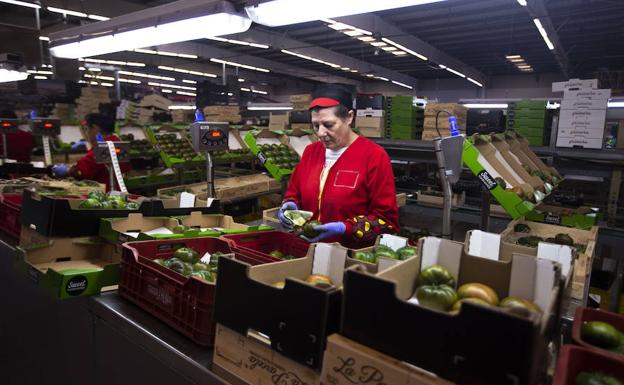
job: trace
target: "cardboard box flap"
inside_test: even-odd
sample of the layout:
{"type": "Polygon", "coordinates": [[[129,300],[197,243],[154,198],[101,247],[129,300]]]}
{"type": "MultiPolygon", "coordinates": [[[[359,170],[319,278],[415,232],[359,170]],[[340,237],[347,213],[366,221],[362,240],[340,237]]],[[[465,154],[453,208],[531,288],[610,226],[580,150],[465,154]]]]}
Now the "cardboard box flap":
{"type": "Polygon", "coordinates": [[[302,156],[305,149],[308,145],[312,143],[312,141],[309,136],[303,136],[299,137],[295,136],[289,136],[289,142],[290,144],[295,150],[300,157],[302,156]]]}
{"type": "Polygon", "coordinates": [[[408,239],[406,238],[393,235],[389,234],[382,234],[377,240],[377,245],[384,245],[389,247],[393,250],[396,251],[401,248],[407,246],[408,239]]]}
{"type": "Polygon", "coordinates": [[[436,264],[445,267],[456,279],[459,275],[460,267],[460,262],[463,250],[463,243],[448,240],[435,237],[423,237],[419,243],[419,253],[421,260],[421,270],[436,264]]]}
{"type": "Polygon", "coordinates": [[[557,287],[560,274],[560,269],[556,262],[548,260],[520,254],[514,254],[513,257],[511,275],[509,289],[509,296],[523,298],[533,302],[545,311],[549,309],[551,305],[553,288],[557,287]]]}
{"type": "Polygon", "coordinates": [[[500,260],[500,255],[501,235],[476,230],[472,230],[467,233],[468,249],[468,255],[495,260],[500,260]]]}
{"type": "Polygon", "coordinates": [[[567,277],[572,265],[573,260],[576,254],[576,249],[566,245],[562,245],[543,242],[538,242],[537,256],[540,258],[552,261],[561,264],[562,277],[567,277]]]}
{"type": "Polygon", "coordinates": [[[336,287],[342,286],[347,253],[347,249],[337,244],[317,243],[314,248],[314,257],[312,269],[312,274],[318,274],[328,276],[336,287]]]}

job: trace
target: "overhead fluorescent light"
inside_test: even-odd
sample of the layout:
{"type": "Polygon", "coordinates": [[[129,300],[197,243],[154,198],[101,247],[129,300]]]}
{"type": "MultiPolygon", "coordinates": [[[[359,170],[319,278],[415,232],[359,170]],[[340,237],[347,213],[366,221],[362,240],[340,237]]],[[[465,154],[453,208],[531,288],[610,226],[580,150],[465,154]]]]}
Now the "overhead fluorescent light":
{"type": "Polygon", "coordinates": [[[192,96],[196,96],[196,94],[191,92],[180,91],[176,91],[176,94],[181,95],[192,96]]]}
{"type": "Polygon", "coordinates": [[[376,76],[373,74],[366,74],[365,76],[369,78],[373,78],[376,76]]]}
{"type": "Polygon", "coordinates": [[[341,67],[340,69],[344,71],[350,71],[350,68],[348,67],[341,67]]]}
{"type": "Polygon", "coordinates": [[[100,75],[96,75],[84,74],[83,76],[86,78],[92,78],[102,80],[114,81],[116,79],[113,77],[100,75]]]}
{"type": "Polygon", "coordinates": [[[413,87],[404,83],[399,82],[394,80],[392,80],[392,84],[393,83],[402,87],[410,89],[413,89],[413,87]]]}
{"type": "Polygon", "coordinates": [[[171,93],[174,91],[167,89],[161,89],[161,92],[164,93],[171,93]]]}
{"type": "Polygon", "coordinates": [[[202,72],[198,71],[188,70],[180,68],[165,66],[158,66],[157,68],[162,70],[171,71],[188,74],[213,78],[215,78],[218,76],[215,74],[202,72]]]}
{"type": "Polygon", "coordinates": [[[90,19],[98,21],[105,21],[111,19],[108,17],[98,15],[90,14],[87,17],[90,19]]]}
{"type": "Polygon", "coordinates": [[[137,49],[129,50],[132,52],[142,53],[147,54],[164,56],[177,57],[184,58],[197,59],[198,57],[197,55],[187,54],[178,53],[166,51],[157,50],[142,49],[137,49]]]}
{"type": "Polygon", "coordinates": [[[374,78],[376,78],[376,79],[384,81],[389,81],[389,79],[381,76],[378,76],[374,78]]]}
{"type": "Polygon", "coordinates": [[[268,45],[250,42],[238,40],[222,38],[218,37],[207,37],[206,39],[218,41],[227,43],[253,47],[267,49],[271,47],[268,45]]]}
{"type": "Polygon", "coordinates": [[[28,2],[13,0],[0,0],[0,3],[4,3],[21,6],[36,9],[40,9],[41,7],[40,5],[28,2]]]}
{"type": "Polygon", "coordinates": [[[401,51],[394,51],[391,53],[397,56],[403,56],[408,54],[407,52],[401,51]]]}
{"type": "Polygon", "coordinates": [[[508,108],[508,104],[506,103],[465,103],[464,106],[469,109],[504,109],[508,108]]]}
{"type": "Polygon", "coordinates": [[[151,86],[179,89],[186,90],[195,91],[197,87],[193,87],[183,86],[172,84],[166,84],[155,82],[148,82],[148,85],[151,86]]]}
{"type": "Polygon", "coordinates": [[[171,105],[167,107],[170,110],[195,110],[197,107],[193,105],[171,105]]]}
{"type": "Polygon", "coordinates": [[[388,45],[384,42],[374,41],[376,42],[372,42],[369,44],[375,47],[380,47],[388,45]]]}
{"type": "Polygon", "coordinates": [[[141,67],[145,67],[146,65],[145,63],[133,62],[129,62],[113,60],[94,59],[92,58],[79,58],[80,61],[95,63],[104,64],[117,65],[126,66],[141,67]]]}
{"type": "MultiPolygon", "coordinates": [[[[427,61],[428,59],[427,57],[412,50],[390,39],[386,38],[382,38],[382,42],[383,41],[394,46],[403,51],[419,58],[422,60],[427,61]]],[[[391,52],[394,54],[399,56],[405,54],[398,54],[395,52],[391,52]]]]}
{"type": "Polygon", "coordinates": [[[115,84],[105,82],[101,82],[100,85],[106,87],[113,87],[114,85],[115,84]]]}
{"type": "Polygon", "coordinates": [[[138,80],[122,78],[119,78],[118,81],[121,82],[133,84],[141,84],[142,82],[138,80]]]}
{"type": "Polygon", "coordinates": [[[196,84],[197,82],[193,80],[185,79],[182,80],[183,83],[196,84]]]}
{"type": "Polygon", "coordinates": [[[357,69],[352,69],[348,72],[355,73],[359,72],[358,71],[357,69]]]}
{"type": "Polygon", "coordinates": [[[527,0],[517,0],[517,1],[521,6],[525,6],[526,8],[527,4],[527,0]]]}
{"type": "Polygon", "coordinates": [[[238,82],[243,83],[241,82],[245,82],[245,79],[243,78],[238,78],[238,82]]]}
{"type": "Polygon", "coordinates": [[[345,31],[341,31],[346,35],[351,37],[355,37],[363,35],[363,33],[359,31],[355,30],[347,30],[345,31]]]}
{"type": "Polygon", "coordinates": [[[212,57],[209,61],[228,65],[257,71],[267,73],[271,71],[269,70],[264,68],[256,67],[239,63],[213,58],[212,57]]]}
{"type": "Polygon", "coordinates": [[[469,77],[466,77],[467,80],[471,82],[480,87],[483,87],[483,84],[469,77]]]}
{"type": "Polygon", "coordinates": [[[51,12],[58,13],[65,15],[69,15],[79,17],[86,18],[88,15],[85,13],[76,11],[53,7],[47,7],[46,10],[51,12]]]}
{"type": "Polygon", "coordinates": [[[293,110],[293,105],[288,103],[249,103],[246,109],[253,111],[280,111],[293,110]]]}
{"type": "Polygon", "coordinates": [[[268,92],[266,91],[254,89],[251,89],[252,93],[256,93],[264,95],[268,95],[268,92]]]}
{"type": "Polygon", "coordinates": [[[342,30],[350,29],[352,27],[348,25],[343,23],[338,22],[334,22],[327,25],[329,26],[329,27],[335,30],[341,31],[342,30]]]}
{"type": "Polygon", "coordinates": [[[95,81],[92,81],[88,83],[91,85],[99,85],[99,83],[95,81]]]}
{"type": "Polygon", "coordinates": [[[515,63],[524,63],[525,61],[525,60],[521,58],[519,59],[509,59],[510,62],[515,63]]]}
{"type": "Polygon", "coordinates": [[[607,107],[610,108],[624,108],[624,101],[609,101],[607,107]]]}
{"type": "Polygon", "coordinates": [[[527,68],[533,68],[529,65],[523,64],[525,65],[516,65],[516,67],[520,69],[527,68]]]}
{"type": "Polygon", "coordinates": [[[240,88],[241,91],[250,92],[252,91],[248,88],[240,88]]]}
{"type": "Polygon", "coordinates": [[[171,77],[157,75],[141,73],[126,71],[118,71],[118,73],[122,75],[140,77],[154,79],[169,81],[175,81],[175,78],[171,77]]]}
{"type": "Polygon", "coordinates": [[[50,38],[48,37],[43,36],[39,36],[39,40],[44,41],[50,41],[50,38]]]}
{"type": "Polygon", "coordinates": [[[35,77],[34,75],[34,79],[41,80],[45,80],[49,78],[46,76],[40,75],[36,75],[35,77]]]}
{"type": "Polygon", "coordinates": [[[27,72],[31,74],[49,75],[53,75],[54,74],[52,71],[42,70],[28,70],[27,72]]]}
{"type": "Polygon", "coordinates": [[[452,73],[463,78],[467,77],[464,74],[449,67],[448,67],[443,68],[447,71],[452,73]]]}
{"type": "Polygon", "coordinates": [[[521,59],[521,55],[506,55],[506,58],[509,59],[521,59]]]}
{"type": "Polygon", "coordinates": [[[375,41],[375,38],[374,38],[370,36],[359,36],[361,37],[357,37],[357,39],[364,42],[368,42],[375,41]]]}
{"type": "Polygon", "coordinates": [[[554,45],[548,36],[547,32],[546,31],[543,27],[540,20],[536,18],[533,20],[547,46],[550,50],[554,50],[554,45]]]}
{"type": "Polygon", "coordinates": [[[256,23],[272,27],[301,23],[311,21],[343,16],[366,13],[436,2],[441,0],[388,0],[384,1],[374,0],[344,0],[340,1],[330,0],[303,1],[299,0],[274,0],[247,7],[245,9],[250,18],[256,23]]]}
{"type": "Polygon", "coordinates": [[[233,4],[225,1],[213,2],[191,2],[187,8],[181,8],[181,2],[177,1],[152,8],[146,11],[139,11],[106,21],[86,25],[51,34],[52,43],[50,50],[54,56],[72,59],[159,45],[192,40],[213,36],[225,35],[244,32],[250,28],[251,20],[236,11],[233,4]]]}
{"type": "Polygon", "coordinates": [[[382,50],[387,51],[395,51],[399,49],[393,46],[384,46],[386,47],[382,47],[381,46],[382,50]]]}

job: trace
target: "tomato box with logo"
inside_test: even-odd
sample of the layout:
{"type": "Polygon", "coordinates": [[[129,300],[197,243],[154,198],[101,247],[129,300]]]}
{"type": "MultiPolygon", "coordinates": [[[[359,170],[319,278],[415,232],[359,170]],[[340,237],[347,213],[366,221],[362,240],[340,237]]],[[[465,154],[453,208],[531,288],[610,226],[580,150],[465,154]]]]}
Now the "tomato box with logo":
{"type": "Polygon", "coordinates": [[[16,269],[24,274],[36,284],[48,291],[54,296],[62,299],[97,294],[103,291],[115,289],[119,279],[119,255],[114,253],[113,246],[98,238],[56,238],[44,244],[33,245],[29,247],[18,247],[15,262],[16,269]]]}
{"type": "Polygon", "coordinates": [[[352,340],[399,360],[404,361],[462,385],[490,384],[505,385],[524,385],[533,384],[544,375],[547,365],[547,348],[556,330],[560,301],[560,266],[554,262],[520,254],[513,254],[510,269],[494,273],[486,265],[496,266],[502,262],[482,258],[477,259],[465,257],[463,243],[426,236],[419,241],[419,255],[376,275],[354,269],[347,269],[345,276],[342,322],[340,334],[352,340]],[[418,304],[414,294],[419,285],[420,270],[433,265],[443,265],[456,278],[457,286],[476,282],[493,287],[500,299],[509,296],[522,298],[538,305],[541,311],[522,315],[514,314],[496,306],[487,306],[468,302],[463,303],[458,313],[453,314],[427,308],[418,304]]]}

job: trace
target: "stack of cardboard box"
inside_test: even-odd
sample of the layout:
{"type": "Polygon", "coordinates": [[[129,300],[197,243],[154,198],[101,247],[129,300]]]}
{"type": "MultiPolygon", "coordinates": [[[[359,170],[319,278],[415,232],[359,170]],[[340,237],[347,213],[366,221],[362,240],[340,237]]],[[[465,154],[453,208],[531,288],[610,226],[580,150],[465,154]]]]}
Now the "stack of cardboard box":
{"type": "Polygon", "coordinates": [[[172,123],[176,124],[177,123],[192,123],[194,120],[194,111],[192,110],[171,110],[172,123]]]}
{"type": "Polygon", "coordinates": [[[269,119],[269,130],[283,130],[289,127],[289,112],[283,113],[275,113],[271,112],[269,119]]]}
{"type": "Polygon", "coordinates": [[[169,112],[168,107],[173,103],[165,97],[155,94],[145,96],[141,101],[140,104],[138,120],[138,124],[148,124],[153,122],[153,117],[155,113],[169,112]]]}
{"type": "Polygon", "coordinates": [[[309,105],[312,99],[310,94],[299,94],[295,95],[291,95],[289,99],[290,101],[293,105],[293,110],[296,111],[307,111],[309,107],[309,105]]]}
{"type": "Polygon", "coordinates": [[[355,126],[362,136],[380,138],[385,137],[385,120],[384,122],[385,110],[362,109],[356,111],[355,126]]]}
{"type": "Polygon", "coordinates": [[[137,121],[139,114],[138,108],[138,104],[134,102],[127,100],[122,100],[117,108],[116,113],[116,120],[122,120],[129,123],[133,123],[137,121]]]}
{"type": "Polygon", "coordinates": [[[532,146],[542,146],[545,142],[546,112],[546,101],[532,100],[524,100],[508,104],[508,109],[507,128],[513,129],[527,139],[532,146]]]}
{"type": "Polygon", "coordinates": [[[467,118],[467,108],[462,105],[455,103],[428,103],[425,108],[424,115],[425,116],[422,135],[422,140],[430,141],[440,136],[438,133],[439,130],[442,137],[449,136],[450,132],[449,115],[445,111],[449,113],[457,118],[458,127],[462,133],[465,133],[467,118]],[[445,112],[439,114],[437,126],[438,129],[436,131],[436,116],[440,110],[445,112]]]}
{"type": "Polygon", "coordinates": [[[73,104],[57,103],[56,102],[51,115],[57,118],[60,119],[62,125],[67,125],[72,124],[76,122],[75,107],[73,104]]]}
{"type": "Polygon", "coordinates": [[[577,147],[601,149],[603,145],[607,106],[611,93],[611,89],[597,89],[597,79],[584,80],[572,79],[567,82],[553,83],[553,92],[563,92],[563,99],[561,104],[557,140],[557,147],[577,147]]]}
{"type": "Polygon", "coordinates": [[[81,95],[76,101],[77,106],[75,111],[77,119],[82,119],[86,114],[99,112],[99,108],[100,104],[110,103],[109,90],[105,88],[89,87],[84,87],[82,90],[81,95]]]}
{"type": "Polygon", "coordinates": [[[394,139],[402,139],[406,140],[413,139],[420,139],[423,127],[423,123],[424,111],[420,108],[414,107],[414,98],[410,96],[396,96],[386,98],[386,137],[394,139]]]}
{"type": "Polygon", "coordinates": [[[206,106],[203,110],[205,121],[220,122],[239,123],[242,119],[240,113],[240,109],[238,105],[227,106],[217,105],[212,106],[206,106]]]}

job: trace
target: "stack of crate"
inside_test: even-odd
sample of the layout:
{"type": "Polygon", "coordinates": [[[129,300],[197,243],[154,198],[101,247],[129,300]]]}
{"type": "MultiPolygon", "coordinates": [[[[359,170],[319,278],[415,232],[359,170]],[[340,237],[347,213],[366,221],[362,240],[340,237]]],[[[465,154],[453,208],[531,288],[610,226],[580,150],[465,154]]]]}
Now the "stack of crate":
{"type": "Polygon", "coordinates": [[[56,118],[60,119],[62,125],[68,125],[76,123],[75,106],[73,104],[59,103],[55,103],[54,108],[52,111],[52,116],[56,117],[56,118]]]}
{"type": "Polygon", "coordinates": [[[546,101],[530,100],[521,100],[521,101],[509,103],[508,107],[507,128],[514,130],[526,138],[531,146],[543,146],[545,143],[546,112],[546,101]]]}
{"type": "Polygon", "coordinates": [[[465,134],[467,119],[467,108],[462,105],[455,103],[427,103],[424,112],[424,126],[422,136],[422,140],[429,141],[436,139],[440,136],[445,137],[450,135],[449,113],[457,118],[458,127],[461,133],[465,134]],[[436,117],[439,111],[444,111],[438,115],[437,130],[436,129],[436,117]]]}
{"type": "Polygon", "coordinates": [[[239,123],[242,120],[240,108],[238,105],[213,105],[209,106],[205,106],[203,110],[204,117],[206,121],[217,122],[227,122],[235,124],[239,123]]]}
{"type": "Polygon", "coordinates": [[[98,113],[100,104],[105,104],[110,103],[109,90],[102,87],[83,87],[81,91],[81,96],[76,99],[76,105],[75,114],[78,119],[83,119],[88,113],[98,113]]]}
{"type": "Polygon", "coordinates": [[[414,99],[410,96],[395,96],[386,98],[386,107],[385,111],[386,121],[386,137],[393,139],[420,139],[423,127],[423,110],[414,106],[414,99]]]}

